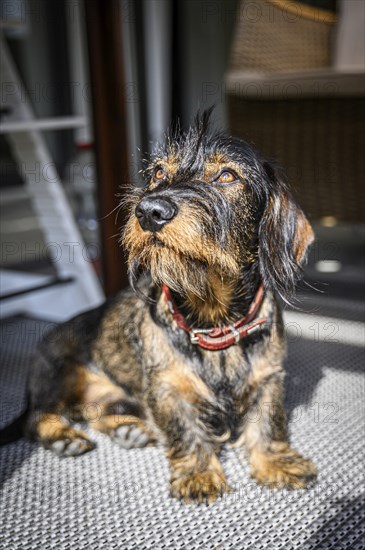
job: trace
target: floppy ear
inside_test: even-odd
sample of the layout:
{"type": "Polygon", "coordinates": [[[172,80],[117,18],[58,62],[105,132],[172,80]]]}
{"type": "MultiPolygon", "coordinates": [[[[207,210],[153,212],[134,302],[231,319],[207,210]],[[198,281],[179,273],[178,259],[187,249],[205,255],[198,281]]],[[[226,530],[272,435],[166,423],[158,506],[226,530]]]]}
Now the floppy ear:
{"type": "Polygon", "coordinates": [[[314,239],[312,228],[301,209],[292,198],[285,185],[270,164],[264,162],[264,167],[269,180],[269,192],[259,226],[259,262],[261,274],[265,287],[274,290],[287,302],[295,290],[295,285],[302,273],[301,267],[306,258],[308,248],[314,239]]]}

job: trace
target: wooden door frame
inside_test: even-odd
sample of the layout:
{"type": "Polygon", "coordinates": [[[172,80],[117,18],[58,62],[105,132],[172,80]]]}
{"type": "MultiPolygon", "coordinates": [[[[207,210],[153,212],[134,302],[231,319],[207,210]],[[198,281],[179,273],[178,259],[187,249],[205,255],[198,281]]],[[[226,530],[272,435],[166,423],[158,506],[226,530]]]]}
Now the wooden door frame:
{"type": "Polygon", "coordinates": [[[128,167],[127,128],[125,86],[122,45],[122,31],[120,5],[119,0],[86,0],[84,3],[87,41],[88,45],[93,119],[98,180],[98,195],[101,238],[101,249],[103,283],[106,296],[110,296],[128,284],[126,256],[119,244],[117,235],[120,227],[124,224],[123,213],[119,217],[117,226],[115,222],[115,209],[118,204],[117,196],[125,192],[121,186],[129,181],[128,167]]]}

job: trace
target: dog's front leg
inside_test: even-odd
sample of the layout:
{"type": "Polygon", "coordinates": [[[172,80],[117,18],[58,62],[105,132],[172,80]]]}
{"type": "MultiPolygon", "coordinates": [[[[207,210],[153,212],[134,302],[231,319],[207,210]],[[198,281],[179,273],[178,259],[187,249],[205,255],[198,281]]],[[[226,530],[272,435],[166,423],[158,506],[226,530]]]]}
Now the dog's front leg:
{"type": "Polygon", "coordinates": [[[258,397],[255,405],[246,416],[244,435],[244,442],[249,455],[251,474],[258,482],[276,488],[291,488],[296,489],[303,488],[315,479],[317,470],[310,460],[304,458],[288,444],[286,415],[283,406],[282,386],[283,380],[283,372],[276,372],[263,381],[258,391],[258,397]]]}
{"type": "Polygon", "coordinates": [[[150,398],[150,405],[156,424],[163,433],[167,447],[167,454],[171,468],[170,489],[171,495],[186,502],[211,503],[228,488],[223,470],[216,453],[220,446],[210,434],[202,419],[201,412],[206,410],[210,398],[209,391],[200,380],[191,373],[184,374],[175,369],[168,369],[158,375],[152,384],[150,398]]]}

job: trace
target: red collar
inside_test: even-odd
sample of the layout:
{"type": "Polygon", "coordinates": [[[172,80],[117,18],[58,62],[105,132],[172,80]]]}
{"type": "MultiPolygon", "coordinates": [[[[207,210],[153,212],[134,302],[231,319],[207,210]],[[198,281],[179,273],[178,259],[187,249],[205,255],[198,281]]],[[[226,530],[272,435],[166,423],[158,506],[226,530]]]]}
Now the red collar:
{"type": "Polygon", "coordinates": [[[222,350],[240,342],[244,338],[259,329],[267,320],[267,318],[260,318],[254,321],[262,303],[264,292],[263,284],[261,284],[252,303],[246,316],[233,324],[221,328],[217,327],[206,329],[197,329],[188,325],[184,317],[177,308],[172,298],[170,290],[166,284],[162,284],[162,291],[175,321],[180,328],[189,333],[191,342],[205,349],[212,350],[222,350]]]}

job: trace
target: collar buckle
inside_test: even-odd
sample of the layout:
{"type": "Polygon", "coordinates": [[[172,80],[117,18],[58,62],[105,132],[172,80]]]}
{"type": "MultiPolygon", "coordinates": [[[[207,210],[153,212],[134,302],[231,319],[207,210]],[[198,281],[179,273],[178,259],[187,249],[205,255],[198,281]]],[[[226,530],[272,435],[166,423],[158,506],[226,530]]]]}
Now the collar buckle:
{"type": "Polygon", "coordinates": [[[235,339],[235,344],[238,344],[240,342],[241,338],[240,332],[232,325],[229,325],[229,327],[235,339]]]}

